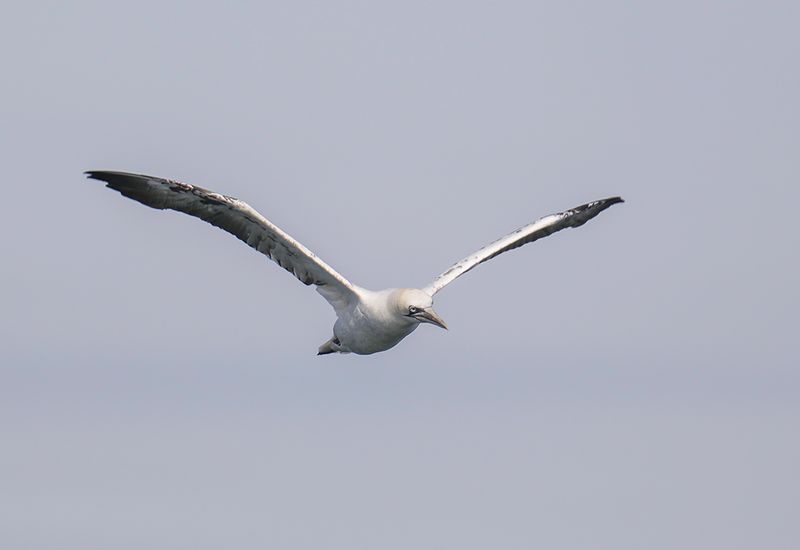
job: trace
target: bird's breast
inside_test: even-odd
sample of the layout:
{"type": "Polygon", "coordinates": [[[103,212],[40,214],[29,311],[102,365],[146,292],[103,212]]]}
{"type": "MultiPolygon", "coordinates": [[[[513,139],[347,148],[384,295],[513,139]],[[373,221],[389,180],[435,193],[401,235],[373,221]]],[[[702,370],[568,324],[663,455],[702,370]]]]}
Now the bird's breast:
{"type": "Polygon", "coordinates": [[[419,323],[411,323],[378,314],[365,308],[357,307],[338,318],[334,326],[334,333],[344,347],[355,354],[370,354],[390,349],[411,333],[417,327],[419,323]]]}

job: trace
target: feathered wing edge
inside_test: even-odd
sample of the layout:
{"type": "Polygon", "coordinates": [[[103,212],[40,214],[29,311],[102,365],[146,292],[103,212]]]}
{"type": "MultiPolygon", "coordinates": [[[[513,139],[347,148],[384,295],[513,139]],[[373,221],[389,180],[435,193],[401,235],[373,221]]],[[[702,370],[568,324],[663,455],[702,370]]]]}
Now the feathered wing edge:
{"type": "Polygon", "coordinates": [[[579,227],[596,216],[601,212],[615,204],[625,202],[621,197],[611,197],[591,202],[559,213],[547,216],[520,228],[513,232],[504,236],[457,262],[438,276],[427,286],[423,290],[432,296],[455,279],[482,263],[493,258],[502,253],[519,247],[569,227],[579,227]]]}
{"type": "Polygon", "coordinates": [[[228,232],[274,261],[306,285],[315,284],[319,293],[337,310],[346,306],[357,294],[352,284],[300,243],[269,221],[246,203],[236,198],[219,194],[200,187],[172,180],[133,173],[106,171],[86,171],[88,178],[104,181],[107,187],[116,190],[125,196],[155,209],[169,209],[179,211],[201,219],[228,232]]]}

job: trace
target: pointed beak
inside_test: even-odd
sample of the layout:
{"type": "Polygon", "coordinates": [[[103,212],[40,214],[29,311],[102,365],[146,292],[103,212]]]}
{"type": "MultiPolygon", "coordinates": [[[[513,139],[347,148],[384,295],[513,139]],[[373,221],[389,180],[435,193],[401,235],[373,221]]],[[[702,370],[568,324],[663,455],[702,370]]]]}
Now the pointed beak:
{"type": "Polygon", "coordinates": [[[440,327],[447,330],[448,328],[444,320],[440,318],[432,308],[428,308],[415,315],[415,318],[422,322],[430,323],[440,327]]]}

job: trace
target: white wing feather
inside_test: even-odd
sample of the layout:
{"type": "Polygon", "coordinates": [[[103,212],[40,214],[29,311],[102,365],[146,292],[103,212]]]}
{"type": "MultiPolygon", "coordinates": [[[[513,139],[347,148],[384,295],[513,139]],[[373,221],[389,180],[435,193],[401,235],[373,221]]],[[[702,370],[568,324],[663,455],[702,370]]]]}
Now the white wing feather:
{"type": "Polygon", "coordinates": [[[480,264],[504,252],[514,249],[568,227],[578,227],[613,205],[624,201],[619,197],[613,197],[588,203],[563,212],[547,216],[520,228],[513,232],[495,241],[457,262],[438,276],[427,286],[423,290],[432,296],[455,279],[480,264]]]}
{"type": "Polygon", "coordinates": [[[106,186],[151,208],[176,210],[199,218],[232,234],[253,248],[269,257],[306,285],[315,284],[319,293],[338,311],[348,305],[358,295],[352,284],[300,243],[269,221],[246,203],[236,198],[219,194],[193,185],[151,176],[121,172],[101,171],[88,171],[87,177],[106,182],[106,186]]]}

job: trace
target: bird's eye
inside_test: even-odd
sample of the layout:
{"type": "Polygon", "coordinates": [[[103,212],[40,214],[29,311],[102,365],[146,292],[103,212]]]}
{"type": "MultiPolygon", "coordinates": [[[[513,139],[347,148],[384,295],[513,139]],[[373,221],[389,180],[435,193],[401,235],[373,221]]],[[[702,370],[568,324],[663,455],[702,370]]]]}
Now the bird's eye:
{"type": "Polygon", "coordinates": [[[409,313],[413,315],[414,314],[418,313],[421,311],[420,308],[418,308],[414,306],[410,306],[409,309],[409,313]]]}

